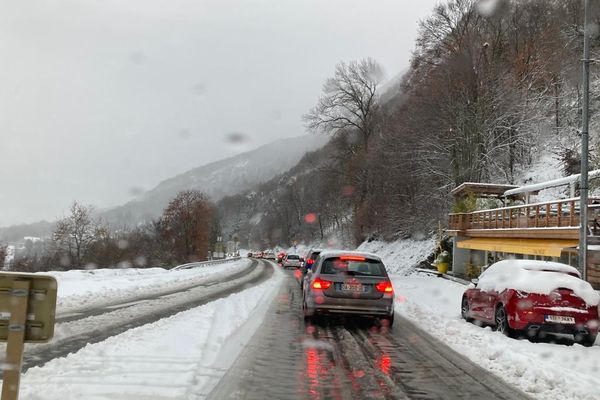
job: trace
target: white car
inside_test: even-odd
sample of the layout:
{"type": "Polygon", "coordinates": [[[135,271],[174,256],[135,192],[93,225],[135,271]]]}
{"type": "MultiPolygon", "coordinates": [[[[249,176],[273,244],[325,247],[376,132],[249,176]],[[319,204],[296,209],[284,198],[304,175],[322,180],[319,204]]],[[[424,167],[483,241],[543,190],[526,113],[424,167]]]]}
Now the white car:
{"type": "Polygon", "coordinates": [[[302,261],[299,255],[291,254],[287,254],[282,261],[282,266],[284,269],[287,268],[300,268],[302,265],[301,261],[302,261]]]}

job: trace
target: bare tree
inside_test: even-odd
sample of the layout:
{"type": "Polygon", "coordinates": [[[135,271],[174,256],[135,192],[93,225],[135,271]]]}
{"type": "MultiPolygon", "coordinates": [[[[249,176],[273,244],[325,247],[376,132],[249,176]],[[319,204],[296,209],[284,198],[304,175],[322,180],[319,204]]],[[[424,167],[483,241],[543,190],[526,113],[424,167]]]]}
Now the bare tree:
{"type": "Polygon", "coordinates": [[[70,214],[66,217],[58,221],[53,237],[60,250],[66,252],[69,257],[69,262],[78,267],[82,267],[84,258],[91,245],[107,235],[108,231],[107,227],[103,225],[101,221],[93,217],[93,207],[82,205],[75,201],[71,204],[70,214]]]}
{"type": "Polygon", "coordinates": [[[376,127],[379,107],[377,90],[382,76],[381,67],[371,58],[346,63],[341,62],[336,67],[334,76],[326,81],[323,88],[323,93],[316,106],[307,114],[303,118],[308,128],[312,130],[334,135],[350,135],[355,133],[359,134],[365,150],[368,150],[368,142],[376,127]]]}
{"type": "Polygon", "coordinates": [[[7,254],[7,247],[3,245],[0,245],[0,269],[3,269],[5,266],[5,262],[7,254]]]}
{"type": "Polygon", "coordinates": [[[197,191],[182,191],[168,205],[163,214],[161,221],[161,227],[167,240],[172,244],[172,251],[175,258],[178,262],[187,262],[203,260],[207,258],[210,230],[215,228],[211,226],[214,215],[214,208],[205,195],[197,191]]]}

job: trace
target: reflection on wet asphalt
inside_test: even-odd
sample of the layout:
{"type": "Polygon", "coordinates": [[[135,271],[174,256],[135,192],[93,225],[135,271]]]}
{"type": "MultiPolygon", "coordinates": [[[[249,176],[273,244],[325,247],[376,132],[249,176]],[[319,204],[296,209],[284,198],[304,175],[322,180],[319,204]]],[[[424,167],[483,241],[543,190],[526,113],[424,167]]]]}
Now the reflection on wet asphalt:
{"type": "Polygon", "coordinates": [[[393,330],[382,327],[370,320],[351,317],[340,319],[324,319],[313,325],[304,322],[301,312],[301,291],[290,271],[265,320],[233,366],[210,395],[209,399],[307,399],[311,400],[366,399],[527,399],[525,395],[472,363],[398,315],[393,330]]]}

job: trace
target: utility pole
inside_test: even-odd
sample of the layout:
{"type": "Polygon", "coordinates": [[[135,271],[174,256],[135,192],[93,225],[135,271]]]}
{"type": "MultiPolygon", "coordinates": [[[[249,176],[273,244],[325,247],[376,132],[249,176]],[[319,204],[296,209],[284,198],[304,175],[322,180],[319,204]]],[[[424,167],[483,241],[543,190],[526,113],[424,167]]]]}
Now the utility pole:
{"type": "Polygon", "coordinates": [[[584,21],[584,38],[583,61],[583,84],[582,107],[581,155],[581,171],[580,194],[580,229],[579,252],[579,268],[582,272],[583,279],[587,280],[587,273],[588,213],[588,163],[589,121],[589,80],[590,58],[590,45],[591,27],[589,21],[590,7],[590,0],[585,0],[584,21]]]}

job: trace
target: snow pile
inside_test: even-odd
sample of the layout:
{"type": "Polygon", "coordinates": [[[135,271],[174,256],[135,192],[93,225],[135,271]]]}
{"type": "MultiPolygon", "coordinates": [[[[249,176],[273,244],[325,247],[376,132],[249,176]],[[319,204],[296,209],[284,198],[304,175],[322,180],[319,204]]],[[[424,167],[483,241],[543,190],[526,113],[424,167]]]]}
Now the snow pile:
{"type": "Polygon", "coordinates": [[[476,363],[539,400],[568,399],[597,400],[600,396],[598,390],[600,367],[600,346],[598,340],[595,346],[589,348],[579,345],[568,346],[548,343],[532,343],[527,340],[517,340],[508,338],[497,332],[468,323],[460,318],[460,303],[465,286],[441,278],[421,276],[416,274],[411,276],[393,276],[392,279],[396,294],[396,311],[476,363]]]}
{"type": "Polygon", "coordinates": [[[494,264],[485,271],[479,278],[478,288],[484,291],[492,291],[501,292],[507,289],[513,289],[529,293],[548,294],[559,288],[565,288],[570,289],[590,306],[598,305],[600,301],[600,296],[589,283],[568,273],[573,273],[579,276],[578,272],[575,268],[562,264],[542,261],[528,260],[504,260],[494,264]]]}
{"type": "Polygon", "coordinates": [[[132,300],[140,297],[157,294],[167,290],[173,291],[182,289],[205,282],[209,279],[217,279],[246,269],[251,261],[247,259],[242,259],[235,261],[213,265],[200,266],[192,269],[172,271],[160,268],[135,269],[137,268],[116,269],[74,270],[62,272],[49,272],[40,274],[54,276],[58,282],[58,289],[57,314],[88,308],[103,306],[132,300]]]}
{"type": "Polygon", "coordinates": [[[399,274],[400,273],[405,274],[410,273],[414,266],[423,261],[435,250],[436,242],[432,237],[428,239],[422,240],[408,239],[400,240],[390,243],[379,241],[364,242],[356,249],[359,251],[373,253],[379,256],[383,261],[389,273],[399,274]]]}
{"type": "Polygon", "coordinates": [[[280,284],[282,273],[276,272],[275,279],[230,296],[109,338],[105,341],[87,346],[81,350],[64,358],[54,359],[43,367],[30,369],[23,376],[21,388],[21,398],[25,400],[58,399],[179,399],[202,398],[209,393],[237,357],[260,324],[280,284]]]}
{"type": "MultiPolygon", "coordinates": [[[[561,162],[549,151],[547,150],[542,152],[538,159],[516,179],[517,184],[522,185],[535,184],[550,181],[564,177],[561,162]]],[[[554,200],[569,197],[569,186],[559,186],[541,190],[535,198],[535,202],[553,201],[554,200]]]]}

